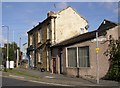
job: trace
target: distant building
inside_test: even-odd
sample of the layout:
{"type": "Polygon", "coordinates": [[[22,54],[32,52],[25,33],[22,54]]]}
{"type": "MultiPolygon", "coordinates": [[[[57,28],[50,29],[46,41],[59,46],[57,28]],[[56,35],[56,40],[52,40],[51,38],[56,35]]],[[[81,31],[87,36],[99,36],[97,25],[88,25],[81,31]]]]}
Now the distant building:
{"type": "Polygon", "coordinates": [[[98,36],[98,41],[99,47],[100,49],[98,53],[100,70],[99,72],[100,76],[100,78],[105,76],[107,74],[109,67],[110,64],[108,59],[110,58],[106,56],[105,56],[104,52],[107,50],[109,41],[109,36],[111,36],[111,34],[114,39],[118,39],[119,36],[120,38],[119,29],[119,25],[113,22],[106,20],[104,20],[101,24],[97,30],[90,32],[85,33],[71,38],[59,43],[54,45],[51,50],[52,50],[52,57],[54,57],[55,58],[51,59],[51,68],[53,73],[64,74],[74,76],[78,76],[86,78],[96,78],[96,72],[97,66],[96,61],[97,63],[96,56],[96,32],[98,32],[99,38],[98,36]]]}
{"type": "Polygon", "coordinates": [[[51,62],[49,61],[55,57],[51,57],[51,49],[50,47],[67,39],[71,38],[80,34],[82,34],[88,32],[88,21],[84,18],[77,12],[71,7],[67,7],[67,8],[62,10],[57,13],[53,12],[52,11],[48,12],[47,17],[44,21],[40,23],[32,29],[26,33],[28,33],[28,46],[27,53],[28,53],[31,65],[30,66],[39,68],[43,68],[48,71],[51,71],[50,66],[51,62]]]}

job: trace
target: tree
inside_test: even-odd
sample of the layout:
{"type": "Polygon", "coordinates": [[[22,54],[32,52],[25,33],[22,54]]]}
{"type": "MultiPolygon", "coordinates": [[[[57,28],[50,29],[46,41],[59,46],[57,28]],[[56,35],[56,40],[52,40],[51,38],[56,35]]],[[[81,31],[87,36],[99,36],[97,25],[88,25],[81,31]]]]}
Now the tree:
{"type": "MultiPolygon", "coordinates": [[[[9,60],[12,61],[10,60],[16,61],[16,53],[17,47],[18,49],[17,43],[13,42],[11,43],[9,43],[9,60]]],[[[3,59],[6,59],[7,57],[7,44],[4,44],[4,47],[2,49],[3,55],[3,59]]]]}
{"type": "Polygon", "coordinates": [[[109,57],[110,65],[109,70],[106,76],[107,79],[115,80],[116,81],[120,81],[120,36],[118,40],[113,39],[112,36],[110,36],[109,41],[109,43],[108,48],[105,53],[107,57],[108,55],[109,57]]]}

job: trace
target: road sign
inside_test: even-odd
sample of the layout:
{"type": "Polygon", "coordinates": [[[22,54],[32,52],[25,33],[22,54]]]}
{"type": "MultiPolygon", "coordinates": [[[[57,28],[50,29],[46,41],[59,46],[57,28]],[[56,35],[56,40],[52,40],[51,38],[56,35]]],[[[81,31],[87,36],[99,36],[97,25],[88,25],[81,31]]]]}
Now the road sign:
{"type": "Polygon", "coordinates": [[[98,53],[100,49],[101,48],[96,48],[96,52],[98,53]]]}

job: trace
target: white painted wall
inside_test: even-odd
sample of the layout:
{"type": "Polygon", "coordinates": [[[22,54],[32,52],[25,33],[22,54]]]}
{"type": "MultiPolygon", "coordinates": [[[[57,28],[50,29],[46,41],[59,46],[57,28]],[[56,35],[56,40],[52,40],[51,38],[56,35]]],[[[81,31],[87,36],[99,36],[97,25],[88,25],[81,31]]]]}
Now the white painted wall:
{"type": "Polygon", "coordinates": [[[52,32],[52,44],[54,44],[54,24],[55,26],[56,24],[55,28],[56,26],[55,30],[55,34],[56,40],[55,38],[56,43],[58,43],[65,40],[77,35],[87,32],[89,31],[85,29],[85,26],[88,25],[88,22],[73,9],[74,8],[69,7],[65,9],[66,10],[61,11],[56,14],[55,24],[54,23],[54,17],[51,21],[52,26],[51,24],[52,32]],[[83,32],[82,30],[81,32],[81,28],[84,28],[83,32]]]}

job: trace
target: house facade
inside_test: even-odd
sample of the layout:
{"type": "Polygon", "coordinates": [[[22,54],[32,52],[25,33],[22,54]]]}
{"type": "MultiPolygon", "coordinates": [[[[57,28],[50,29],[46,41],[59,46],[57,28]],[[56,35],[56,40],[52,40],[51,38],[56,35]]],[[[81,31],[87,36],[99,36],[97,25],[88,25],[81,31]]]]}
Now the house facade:
{"type": "Polygon", "coordinates": [[[54,57],[51,57],[52,51],[50,47],[65,40],[77,35],[82,34],[88,32],[88,23],[86,19],[84,18],[79,14],[71,7],[67,7],[67,8],[62,10],[57,13],[53,12],[52,11],[48,12],[47,17],[44,21],[40,23],[29,31],[27,32],[28,34],[28,46],[27,53],[29,57],[30,65],[28,65],[32,67],[43,68],[48,71],[51,71],[50,66],[51,66],[51,62],[49,61],[54,57]]]}
{"type": "Polygon", "coordinates": [[[97,67],[96,50],[96,32],[98,32],[98,45],[100,49],[98,53],[99,61],[99,72],[100,78],[104,77],[108,71],[109,67],[109,57],[105,56],[104,52],[107,50],[109,41],[109,36],[111,36],[111,34],[114,39],[118,39],[119,36],[120,38],[119,31],[119,26],[117,24],[107,20],[104,20],[101,24],[97,30],[90,32],[85,33],[69,39],[57,44],[53,46],[52,47],[52,57],[54,57],[55,58],[51,60],[52,63],[51,68],[53,73],[64,74],[72,76],[88,78],[96,78],[97,67]]]}

